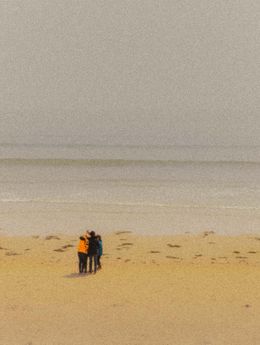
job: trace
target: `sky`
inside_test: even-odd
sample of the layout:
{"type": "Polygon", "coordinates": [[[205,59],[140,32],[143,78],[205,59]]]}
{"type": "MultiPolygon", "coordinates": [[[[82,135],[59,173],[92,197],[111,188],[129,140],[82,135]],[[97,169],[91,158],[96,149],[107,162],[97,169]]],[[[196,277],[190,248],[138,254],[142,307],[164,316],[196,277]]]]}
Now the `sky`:
{"type": "Polygon", "coordinates": [[[251,0],[186,0],[70,0],[20,0],[0,0],[0,143],[60,143],[162,145],[260,145],[260,1],[251,0]]]}

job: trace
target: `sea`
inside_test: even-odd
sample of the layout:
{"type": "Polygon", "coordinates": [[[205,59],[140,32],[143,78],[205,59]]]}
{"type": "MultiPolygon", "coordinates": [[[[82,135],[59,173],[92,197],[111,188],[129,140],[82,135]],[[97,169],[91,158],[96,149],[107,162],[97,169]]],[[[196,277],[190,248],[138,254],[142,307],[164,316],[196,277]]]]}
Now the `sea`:
{"type": "Polygon", "coordinates": [[[90,228],[102,233],[117,231],[130,231],[142,234],[168,234],[201,233],[207,231],[230,235],[245,234],[260,234],[260,146],[162,146],[57,144],[19,144],[1,143],[0,148],[0,234],[17,235],[54,233],[75,234],[90,228]]]}

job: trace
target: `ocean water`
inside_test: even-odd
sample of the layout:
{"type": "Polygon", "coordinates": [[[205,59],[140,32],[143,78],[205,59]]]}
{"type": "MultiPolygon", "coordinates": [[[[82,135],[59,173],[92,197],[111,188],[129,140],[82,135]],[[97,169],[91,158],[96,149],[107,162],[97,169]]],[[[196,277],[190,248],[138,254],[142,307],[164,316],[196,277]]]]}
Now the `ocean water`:
{"type": "Polygon", "coordinates": [[[245,233],[257,233],[260,229],[260,147],[210,147],[106,146],[76,145],[21,145],[1,144],[0,149],[0,211],[1,231],[7,234],[48,232],[76,232],[84,228],[92,228],[102,232],[117,230],[129,230],[142,233],[171,233],[198,232],[208,230],[230,234],[245,233]]]}

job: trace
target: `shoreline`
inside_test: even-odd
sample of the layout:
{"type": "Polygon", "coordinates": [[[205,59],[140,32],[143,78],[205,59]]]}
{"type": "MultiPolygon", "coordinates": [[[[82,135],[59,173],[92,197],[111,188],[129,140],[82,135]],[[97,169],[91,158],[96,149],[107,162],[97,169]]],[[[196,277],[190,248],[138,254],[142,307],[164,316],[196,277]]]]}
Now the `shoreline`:
{"type": "Polygon", "coordinates": [[[97,205],[89,204],[68,203],[62,204],[58,203],[28,202],[4,202],[0,203],[1,208],[0,221],[0,235],[28,235],[51,234],[55,233],[70,235],[75,235],[86,228],[85,223],[88,228],[104,234],[113,232],[116,230],[129,230],[141,235],[157,234],[168,235],[184,234],[188,232],[194,234],[198,234],[206,230],[211,230],[221,235],[225,235],[258,234],[260,227],[260,210],[250,209],[222,209],[200,208],[170,208],[165,211],[165,208],[138,206],[134,207],[130,206],[97,205]]]}

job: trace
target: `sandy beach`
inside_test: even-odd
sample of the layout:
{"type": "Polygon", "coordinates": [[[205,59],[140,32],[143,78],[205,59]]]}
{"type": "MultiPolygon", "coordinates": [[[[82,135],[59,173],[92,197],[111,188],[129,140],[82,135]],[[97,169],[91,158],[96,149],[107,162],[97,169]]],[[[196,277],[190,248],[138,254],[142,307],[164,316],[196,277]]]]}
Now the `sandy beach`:
{"type": "Polygon", "coordinates": [[[0,240],[1,276],[0,296],[1,300],[1,345],[89,344],[123,344],[202,345],[245,344],[256,345],[260,343],[260,238],[253,235],[247,235],[232,237],[217,235],[208,231],[198,235],[190,234],[170,236],[142,236],[122,231],[103,236],[104,252],[102,259],[103,268],[95,275],[79,275],[77,260],[77,236],[53,236],[10,237],[2,236],[0,240]]]}

